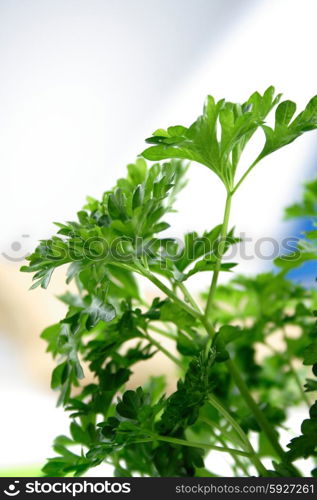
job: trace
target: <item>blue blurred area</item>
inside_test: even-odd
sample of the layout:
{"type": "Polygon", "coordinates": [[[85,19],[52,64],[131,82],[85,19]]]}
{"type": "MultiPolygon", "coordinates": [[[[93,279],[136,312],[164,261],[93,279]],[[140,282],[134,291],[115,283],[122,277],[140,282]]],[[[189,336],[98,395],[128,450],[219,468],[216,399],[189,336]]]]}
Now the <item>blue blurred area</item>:
{"type": "MultiPolygon", "coordinates": [[[[289,272],[287,276],[295,282],[299,283],[306,287],[312,287],[317,289],[317,263],[314,259],[313,261],[308,261],[298,268],[294,269],[289,272]]],[[[304,238],[306,232],[315,229],[316,220],[311,217],[303,217],[296,220],[295,219],[292,228],[292,236],[299,238],[304,238]]],[[[312,167],[308,171],[308,175],[306,180],[313,180],[317,175],[317,147],[313,155],[312,167]]],[[[300,201],[300,198],[297,199],[300,201]]]]}
{"type": "MultiPolygon", "coordinates": [[[[317,265],[316,261],[308,261],[298,268],[294,269],[288,273],[288,277],[294,281],[301,284],[306,287],[313,287],[317,289],[317,284],[316,280],[317,276],[317,265]]],[[[303,237],[303,232],[313,229],[313,225],[311,220],[306,219],[297,224],[297,226],[294,232],[294,237],[303,237]]]]}

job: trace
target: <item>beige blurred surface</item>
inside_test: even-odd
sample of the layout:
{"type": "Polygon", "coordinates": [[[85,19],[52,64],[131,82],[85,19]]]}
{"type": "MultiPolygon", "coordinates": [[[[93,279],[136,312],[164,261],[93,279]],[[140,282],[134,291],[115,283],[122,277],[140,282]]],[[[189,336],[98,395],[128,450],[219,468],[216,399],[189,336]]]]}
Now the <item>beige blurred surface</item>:
{"type": "MultiPolygon", "coordinates": [[[[32,379],[35,384],[48,391],[51,371],[55,364],[50,354],[46,352],[46,343],[40,338],[40,334],[44,328],[61,320],[66,312],[66,306],[56,297],[72,287],[65,284],[65,267],[55,270],[49,288],[45,290],[38,288],[29,291],[32,275],[28,273],[20,273],[19,268],[22,263],[2,263],[0,270],[0,331],[2,336],[8,336],[10,342],[14,343],[19,353],[19,357],[23,364],[23,368],[32,379]]],[[[152,358],[136,365],[134,374],[129,382],[129,386],[134,387],[142,384],[145,379],[149,376],[164,374],[168,377],[170,391],[175,385],[175,372],[173,364],[160,351],[152,358]]],[[[165,347],[172,352],[175,348],[172,342],[153,333],[159,342],[163,342],[165,347]]],[[[159,294],[149,287],[146,291],[146,298],[150,300],[159,294]]],[[[86,378],[90,378],[88,368],[85,367],[86,378]]]]}
{"type": "Polygon", "coordinates": [[[23,363],[27,372],[31,374],[35,382],[44,387],[49,387],[50,372],[53,366],[53,362],[49,354],[45,352],[45,343],[40,337],[41,331],[47,326],[62,319],[66,309],[62,302],[54,297],[64,291],[64,282],[63,270],[57,270],[49,292],[39,289],[27,291],[31,284],[31,275],[19,272],[20,263],[7,263],[2,262],[0,268],[0,325],[1,335],[7,335],[11,341],[15,343],[17,348],[22,355],[23,363]]]}

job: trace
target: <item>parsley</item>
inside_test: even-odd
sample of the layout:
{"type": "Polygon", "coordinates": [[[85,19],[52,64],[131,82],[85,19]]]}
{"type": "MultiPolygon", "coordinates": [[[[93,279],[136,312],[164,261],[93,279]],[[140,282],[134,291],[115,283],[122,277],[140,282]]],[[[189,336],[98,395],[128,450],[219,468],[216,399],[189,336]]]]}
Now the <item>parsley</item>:
{"type": "MultiPolygon", "coordinates": [[[[80,475],[105,461],[113,464],[116,476],[214,476],[214,472],[206,468],[204,458],[216,450],[231,456],[233,475],[285,476],[301,475],[296,463],[298,458],[309,458],[315,464],[317,453],[317,404],[311,396],[317,389],[317,333],[314,315],[317,299],[316,292],[293,282],[288,277],[289,271],[317,257],[316,230],[308,231],[293,253],[279,257],[274,261],[276,271],[252,277],[237,274],[225,285],[218,285],[219,273],[235,271],[235,263],[222,262],[228,248],[240,242],[229,225],[234,195],[251,171],[264,157],[289,144],[304,133],[317,128],[317,97],[311,99],[304,110],[296,115],[296,104],[276,94],[272,86],[262,94],[255,92],[242,104],[207,97],[202,115],[189,127],[178,125],[156,130],[147,141],[149,145],[135,163],[128,165],[126,177],[118,180],[113,189],[105,192],[101,200],[89,198],[85,207],[77,213],[77,220],[57,225],[58,234],[40,243],[21,270],[33,273],[34,287],[47,288],[55,268],[67,264],[66,283],[74,281],[78,293],[67,292],[59,298],[69,308],[60,322],[45,329],[42,336],[57,364],[52,374],[51,388],[59,392],[58,403],[71,413],[69,436],[57,436],[53,446],[56,456],[47,460],[42,472],[49,476],[80,475]],[[166,215],[172,211],[178,192],[186,186],[185,178],[190,162],[200,162],[219,178],[227,193],[223,222],[201,234],[192,232],[185,235],[182,244],[163,234],[169,226],[166,215]],[[175,392],[167,394],[165,374],[144,380],[141,387],[132,390],[125,387],[139,363],[150,359],[159,351],[175,364],[179,378],[175,392]],[[286,449],[280,443],[279,432],[286,420],[286,414],[301,404],[308,405],[308,414],[301,427],[301,434],[291,440],[286,449]],[[258,128],[264,132],[264,144],[262,150],[241,177],[237,179],[237,167],[244,150],[258,128]],[[210,271],[212,275],[210,288],[194,298],[188,287],[191,276],[210,271]],[[161,292],[149,305],[144,299],[139,287],[139,276],[148,280],[161,292]],[[281,334],[286,349],[277,350],[272,339],[276,332],[281,334]],[[257,354],[260,345],[268,352],[260,362],[257,354]],[[165,337],[174,343],[175,351],[165,348],[165,337]],[[295,328],[301,333],[297,337],[288,333],[295,328]],[[266,458],[271,459],[271,468],[263,464],[266,458]],[[272,126],[265,120],[274,113],[272,126]],[[250,441],[250,432],[256,433],[257,439],[250,441]],[[85,379],[88,372],[92,374],[90,383],[85,379]]],[[[302,201],[286,209],[286,218],[312,217],[316,226],[317,180],[306,184],[302,201]]]]}

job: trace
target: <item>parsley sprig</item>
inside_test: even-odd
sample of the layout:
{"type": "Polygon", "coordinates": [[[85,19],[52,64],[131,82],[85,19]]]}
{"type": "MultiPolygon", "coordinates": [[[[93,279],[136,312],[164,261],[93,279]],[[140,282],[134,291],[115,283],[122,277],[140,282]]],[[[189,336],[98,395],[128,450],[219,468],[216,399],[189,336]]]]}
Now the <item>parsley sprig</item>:
{"type": "MultiPolygon", "coordinates": [[[[264,158],[290,143],[306,132],[317,128],[317,96],[310,100],[304,110],[296,115],[296,104],[276,94],[272,86],[262,94],[255,91],[244,104],[233,103],[208,96],[201,116],[189,127],[179,125],[157,130],[147,141],[150,145],[111,190],[105,192],[101,200],[89,199],[74,221],[58,224],[58,234],[41,242],[21,270],[33,273],[34,287],[46,288],[56,268],[67,264],[66,283],[74,282],[77,292],[68,291],[59,298],[67,307],[66,315],[60,322],[45,329],[42,336],[57,364],[52,374],[52,389],[59,391],[58,403],[71,413],[70,435],[57,437],[53,446],[56,456],[49,459],[43,469],[44,474],[51,476],[80,475],[105,461],[113,464],[116,476],[214,476],[214,472],[206,468],[204,458],[216,451],[230,455],[233,475],[286,476],[301,475],[296,460],[307,457],[315,464],[317,448],[316,405],[311,397],[317,386],[317,334],[313,312],[316,308],[317,293],[291,281],[287,272],[309,260],[316,260],[316,229],[308,231],[292,253],[275,259],[275,271],[253,277],[236,275],[225,285],[218,285],[219,273],[233,271],[235,263],[224,262],[223,258],[229,247],[240,242],[230,227],[230,213],[234,206],[234,195],[256,165],[264,158]],[[192,232],[185,235],[182,244],[163,233],[169,227],[167,215],[172,211],[178,192],[186,186],[185,175],[191,161],[194,170],[196,161],[205,166],[221,180],[227,194],[222,223],[200,234],[192,232]],[[144,379],[140,388],[126,387],[138,364],[152,359],[159,350],[174,365],[179,380],[173,393],[168,392],[164,374],[144,379]],[[300,436],[291,439],[287,449],[280,444],[279,430],[287,424],[287,412],[301,404],[308,406],[309,414],[302,424],[300,436]],[[262,150],[241,176],[237,178],[237,167],[245,148],[257,130],[263,130],[264,144],[262,150]],[[195,298],[190,290],[190,278],[203,272],[212,272],[210,289],[195,298]],[[148,304],[139,285],[139,276],[152,283],[160,294],[148,304]],[[279,350],[273,341],[276,335],[282,335],[283,348],[279,350]],[[259,346],[266,349],[264,358],[259,360],[259,346]],[[266,121],[275,111],[272,127],[266,121]],[[250,440],[251,432],[257,434],[257,441],[250,440]],[[165,344],[166,339],[174,345],[173,350],[165,344]]],[[[317,197],[316,180],[306,185],[303,201],[287,209],[286,217],[316,217],[317,197]]],[[[313,464],[312,476],[317,474],[313,464]]]]}

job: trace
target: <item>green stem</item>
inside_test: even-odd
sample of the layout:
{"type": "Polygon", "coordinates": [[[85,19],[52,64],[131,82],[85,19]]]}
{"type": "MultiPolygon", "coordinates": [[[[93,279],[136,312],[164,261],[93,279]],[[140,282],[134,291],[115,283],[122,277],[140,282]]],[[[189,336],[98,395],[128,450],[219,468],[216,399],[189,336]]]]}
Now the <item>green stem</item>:
{"type": "Polygon", "coordinates": [[[299,376],[294,367],[292,364],[291,360],[288,360],[288,365],[290,372],[292,375],[298,387],[300,393],[304,402],[308,407],[310,409],[311,404],[304,390],[303,391],[302,383],[299,376]]]}
{"type": "MultiPolygon", "coordinates": [[[[202,447],[207,447],[210,449],[217,449],[218,451],[227,451],[233,456],[236,454],[247,456],[256,454],[252,446],[244,432],[237,422],[231,416],[222,406],[216,399],[214,396],[209,396],[209,401],[213,400],[213,404],[219,411],[231,424],[238,434],[241,440],[241,444],[244,444],[249,451],[245,452],[229,448],[225,448],[221,450],[217,447],[213,447],[213,448],[209,445],[198,445],[202,447]]],[[[182,366],[181,362],[162,346],[154,339],[147,333],[145,335],[152,344],[154,345],[162,352],[172,361],[180,367],[182,366]]],[[[177,444],[187,444],[187,446],[197,446],[192,443],[188,444],[188,442],[174,438],[161,437],[157,437],[157,439],[165,441],[173,442],[177,444]]],[[[264,468],[260,471],[261,467],[258,459],[253,457],[253,461],[256,466],[259,473],[263,475],[264,468]]]]}
{"type": "Polygon", "coordinates": [[[155,326],[151,323],[149,324],[148,325],[149,329],[153,331],[154,332],[158,333],[163,336],[174,341],[177,341],[176,335],[173,335],[173,334],[155,326]]]}
{"type": "MultiPolygon", "coordinates": [[[[262,411],[261,411],[251,395],[246,384],[245,383],[233,361],[229,359],[226,363],[228,369],[246,403],[249,407],[256,418],[260,426],[267,436],[273,447],[282,460],[285,458],[285,454],[278,442],[274,432],[262,411]]],[[[216,291],[221,262],[224,250],[225,240],[227,234],[231,203],[232,194],[236,189],[231,193],[228,192],[226,202],[223,222],[221,234],[221,240],[222,246],[219,245],[219,256],[213,276],[209,292],[205,314],[204,325],[211,336],[214,334],[213,329],[211,331],[208,319],[213,303],[214,295],[216,291]]],[[[243,177],[244,179],[248,173],[254,165],[252,165],[243,177]]],[[[236,187],[237,188],[243,180],[242,178],[236,187]]]]}
{"type": "Polygon", "coordinates": [[[183,309],[190,314],[200,320],[201,320],[201,314],[179,298],[177,295],[153,274],[138,263],[135,263],[139,273],[148,279],[176,303],[183,309]]]}
{"type": "MultiPolygon", "coordinates": [[[[240,374],[239,370],[231,359],[230,359],[225,362],[228,370],[238,388],[241,395],[252,412],[257,420],[261,428],[266,435],[272,446],[283,461],[285,458],[285,453],[278,442],[274,431],[271,427],[265,416],[256,403],[251,395],[247,386],[240,374]]],[[[207,320],[205,319],[203,323],[206,329],[210,336],[213,336],[214,332],[213,329],[207,320]]]]}
{"type": "Polygon", "coordinates": [[[257,404],[251,395],[247,386],[235,364],[231,359],[226,361],[227,367],[235,382],[239,390],[245,401],[256,418],[257,421],[262,430],[266,435],[275,451],[282,460],[286,459],[285,458],[285,453],[281,447],[276,437],[276,435],[272,427],[261,410],[259,408],[257,404]]]}
{"type": "MultiPolygon", "coordinates": [[[[288,367],[290,372],[293,377],[295,382],[298,387],[300,393],[305,404],[310,408],[310,402],[304,390],[303,391],[302,383],[291,361],[286,354],[281,352],[277,350],[266,341],[263,341],[264,345],[275,355],[277,355],[283,358],[287,364],[288,367]]],[[[283,337],[285,342],[288,340],[284,331],[283,337]]]]}
{"type": "Polygon", "coordinates": [[[263,476],[267,476],[268,472],[267,471],[259,459],[248,438],[243,430],[238,423],[222,405],[214,395],[209,395],[208,400],[212,406],[218,410],[221,415],[229,422],[234,430],[235,430],[248,451],[251,459],[259,474],[263,476]]]}
{"type": "MultiPolygon", "coordinates": [[[[246,448],[249,452],[241,452],[238,450],[231,449],[229,448],[220,450],[219,447],[213,447],[213,448],[208,445],[201,445],[203,447],[211,449],[218,449],[218,451],[227,451],[232,454],[233,453],[239,453],[240,455],[249,456],[260,475],[267,475],[267,472],[263,465],[258,458],[252,446],[243,430],[235,420],[225,408],[221,404],[214,396],[210,395],[208,397],[209,402],[222,414],[235,430],[240,438],[242,443],[246,448]]],[[[151,343],[155,346],[162,352],[172,361],[178,366],[182,368],[181,362],[162,346],[146,332],[145,335],[151,343]]],[[[169,442],[172,442],[171,439],[177,444],[185,444],[185,443],[189,446],[199,447],[200,445],[191,443],[189,445],[187,441],[178,440],[178,443],[175,442],[176,438],[173,438],[160,437],[160,440],[165,440],[169,439],[169,442]]]]}
{"type": "Polygon", "coordinates": [[[249,450],[253,449],[251,443],[250,443],[248,438],[243,430],[238,423],[231,414],[227,411],[216,397],[216,396],[211,394],[208,396],[208,400],[213,407],[229,422],[238,435],[241,441],[249,450]]]}
{"type": "Polygon", "coordinates": [[[184,284],[180,282],[178,285],[181,290],[183,293],[185,300],[187,300],[188,303],[201,314],[203,314],[202,313],[199,306],[194,299],[187,288],[184,284]]]}
{"type": "Polygon", "coordinates": [[[147,430],[144,431],[151,436],[152,436],[153,440],[156,440],[190,447],[199,448],[203,448],[209,450],[213,450],[222,452],[226,452],[231,454],[235,454],[248,457],[250,456],[250,453],[241,450],[224,447],[220,447],[215,445],[211,445],[207,443],[202,443],[190,441],[185,440],[168,436],[164,436],[158,435],[147,430]]]}
{"type": "Polygon", "coordinates": [[[201,320],[202,314],[188,305],[187,303],[183,301],[169,288],[158,278],[152,273],[138,262],[139,261],[134,261],[132,267],[131,265],[119,262],[114,262],[113,265],[120,268],[128,270],[131,272],[137,272],[148,279],[162,291],[172,300],[176,303],[183,309],[193,316],[200,320],[201,320]]]}
{"type": "MultiPolygon", "coordinates": [[[[303,389],[302,383],[299,376],[294,367],[291,360],[287,355],[287,351],[286,349],[285,353],[281,353],[282,357],[284,357],[285,360],[294,379],[294,380],[298,387],[300,393],[304,402],[308,407],[309,410],[311,405],[307,395],[303,389]]],[[[287,346],[288,346],[287,339],[288,341],[286,330],[284,326],[283,329],[283,339],[286,345],[287,346]]]]}
{"type": "MultiPolygon", "coordinates": [[[[215,428],[220,431],[221,435],[226,439],[234,443],[239,446],[244,447],[245,443],[237,433],[233,434],[231,434],[219,424],[205,417],[200,417],[200,419],[199,420],[205,423],[210,427],[213,429],[214,428],[215,428]]],[[[227,424],[232,427],[228,420],[226,419],[227,420],[227,424]]],[[[226,409],[222,407],[224,411],[226,409]]],[[[218,403],[220,404],[219,400],[218,403]]]]}
{"type": "Polygon", "coordinates": [[[218,251],[218,255],[217,260],[213,274],[211,285],[209,291],[205,313],[207,319],[210,314],[217,285],[219,274],[221,267],[221,263],[225,248],[229,220],[231,204],[232,195],[228,191],[227,195],[224,214],[221,232],[220,237],[220,241],[218,251]]]}
{"type": "Polygon", "coordinates": [[[233,195],[237,190],[255,166],[260,160],[262,158],[257,158],[246,171],[242,176],[238,182],[237,183],[233,190],[231,191],[231,195],[233,195]]]}
{"type": "Polygon", "coordinates": [[[206,331],[210,337],[210,339],[213,339],[215,332],[214,327],[213,327],[205,316],[204,315],[201,319],[203,325],[206,331]]]}
{"type": "Polygon", "coordinates": [[[181,368],[182,368],[182,364],[180,360],[179,360],[172,354],[166,349],[158,342],[154,339],[146,332],[144,335],[148,339],[150,343],[156,347],[160,351],[164,354],[173,362],[178,366],[181,368]]]}
{"type": "MultiPolygon", "coordinates": [[[[240,469],[244,473],[246,477],[249,476],[249,473],[245,465],[240,459],[238,455],[230,453],[236,465],[236,467],[240,469]]],[[[224,439],[222,438],[222,434],[218,435],[218,433],[217,435],[213,428],[211,428],[210,432],[219,443],[224,447],[226,447],[226,443],[224,439]]]]}

